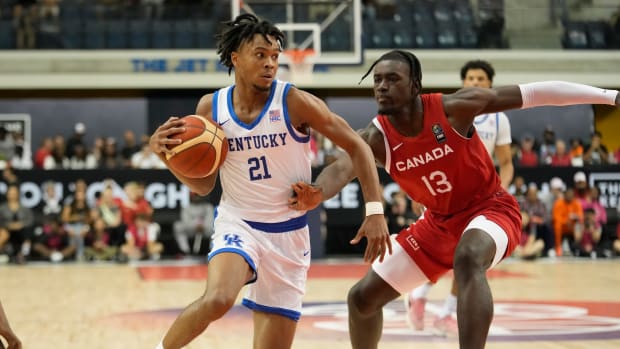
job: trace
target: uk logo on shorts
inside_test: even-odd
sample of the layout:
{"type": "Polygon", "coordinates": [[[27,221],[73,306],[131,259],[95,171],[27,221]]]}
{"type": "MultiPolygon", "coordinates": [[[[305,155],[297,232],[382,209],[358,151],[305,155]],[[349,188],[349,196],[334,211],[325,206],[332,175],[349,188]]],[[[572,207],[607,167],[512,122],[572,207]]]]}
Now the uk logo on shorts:
{"type": "Polygon", "coordinates": [[[242,239],[236,234],[226,234],[222,237],[225,241],[226,246],[233,246],[241,248],[243,243],[242,239]]]}

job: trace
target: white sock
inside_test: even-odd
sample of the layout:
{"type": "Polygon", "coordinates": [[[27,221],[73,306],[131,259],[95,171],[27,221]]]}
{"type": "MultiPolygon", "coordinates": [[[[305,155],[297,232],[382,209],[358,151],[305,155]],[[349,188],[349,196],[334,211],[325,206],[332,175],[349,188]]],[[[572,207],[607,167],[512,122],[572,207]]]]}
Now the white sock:
{"type": "Polygon", "coordinates": [[[441,318],[446,317],[450,315],[456,311],[457,305],[457,299],[455,295],[450,294],[446,299],[440,312],[438,315],[441,318]]]}
{"type": "Polygon", "coordinates": [[[426,298],[427,295],[431,288],[432,288],[433,284],[427,282],[418,287],[411,291],[410,296],[411,294],[411,298],[415,299],[426,298]]]}

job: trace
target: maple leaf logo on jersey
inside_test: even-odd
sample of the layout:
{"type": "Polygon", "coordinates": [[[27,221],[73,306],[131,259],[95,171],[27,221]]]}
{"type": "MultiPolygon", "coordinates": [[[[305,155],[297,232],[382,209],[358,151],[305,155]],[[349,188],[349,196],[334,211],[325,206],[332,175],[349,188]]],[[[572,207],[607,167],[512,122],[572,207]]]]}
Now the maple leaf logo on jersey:
{"type": "Polygon", "coordinates": [[[275,110],[269,110],[269,118],[270,122],[276,122],[281,121],[281,114],[279,109],[275,110]]]}
{"type": "Polygon", "coordinates": [[[433,124],[432,127],[432,131],[438,143],[440,143],[440,144],[446,141],[446,137],[444,132],[440,124],[433,124]]]}

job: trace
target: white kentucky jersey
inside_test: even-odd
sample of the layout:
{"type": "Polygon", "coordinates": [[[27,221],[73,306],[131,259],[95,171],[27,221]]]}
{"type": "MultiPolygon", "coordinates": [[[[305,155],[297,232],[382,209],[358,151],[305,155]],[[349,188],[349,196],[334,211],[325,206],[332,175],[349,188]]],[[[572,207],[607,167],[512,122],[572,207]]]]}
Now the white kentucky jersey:
{"type": "Polygon", "coordinates": [[[492,158],[496,146],[501,145],[512,144],[510,124],[507,116],[503,112],[498,113],[484,114],[476,116],[474,120],[474,125],[479,136],[483,142],[487,150],[492,158]]]}
{"type": "Polygon", "coordinates": [[[293,193],[291,185],[298,181],[311,182],[311,161],[310,136],[302,133],[295,129],[288,114],[286,99],[288,92],[292,85],[275,79],[271,86],[269,97],[261,113],[249,124],[245,123],[235,114],[233,99],[234,85],[219,90],[214,93],[212,110],[213,120],[223,128],[228,142],[228,155],[219,170],[222,193],[220,204],[228,212],[233,212],[245,220],[269,223],[281,222],[304,215],[306,212],[293,210],[288,207],[288,199],[293,193]]]}

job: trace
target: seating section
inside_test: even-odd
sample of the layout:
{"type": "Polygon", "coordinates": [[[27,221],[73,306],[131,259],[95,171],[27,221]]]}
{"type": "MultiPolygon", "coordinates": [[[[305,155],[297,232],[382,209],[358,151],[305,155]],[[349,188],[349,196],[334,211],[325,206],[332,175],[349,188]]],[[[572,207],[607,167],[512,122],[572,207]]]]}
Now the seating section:
{"type": "MultiPolygon", "coordinates": [[[[97,49],[168,49],[215,48],[215,35],[218,23],[230,18],[230,8],[213,1],[193,2],[165,2],[161,7],[140,5],[140,1],[112,2],[106,5],[96,1],[74,0],[61,0],[59,4],[58,29],[50,33],[39,33],[36,48],[97,49]]],[[[362,40],[366,49],[406,48],[439,49],[508,48],[504,30],[505,23],[503,7],[481,7],[474,13],[473,0],[396,0],[390,1],[362,2],[362,40]]],[[[560,40],[565,49],[597,49],[620,48],[620,19],[593,21],[564,21],[564,29],[560,40]]],[[[0,49],[13,49],[18,47],[19,28],[12,17],[15,0],[0,0],[0,49]]],[[[324,51],[346,51],[352,48],[353,42],[343,39],[350,37],[350,18],[330,24],[321,34],[324,51]]],[[[330,13],[298,3],[292,14],[296,22],[320,22],[328,18],[330,13]]],[[[275,23],[285,22],[289,13],[281,6],[258,2],[252,5],[254,10],[275,23]]]]}
{"type": "Polygon", "coordinates": [[[562,46],[566,49],[606,49],[614,47],[614,41],[612,29],[608,22],[601,21],[568,21],[564,23],[564,28],[562,38],[562,46]]]}
{"type": "Polygon", "coordinates": [[[377,11],[378,15],[374,18],[368,16],[364,18],[365,41],[366,48],[416,48],[429,49],[476,48],[478,43],[471,3],[467,0],[404,0],[399,2],[396,11],[377,11]],[[366,29],[371,32],[367,34],[366,29]]]}

